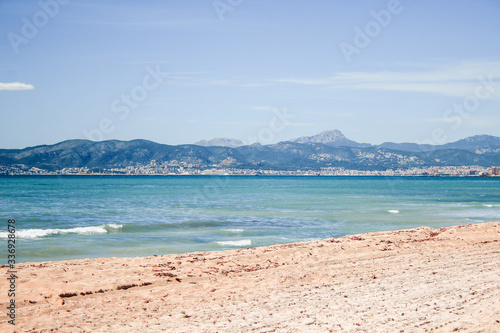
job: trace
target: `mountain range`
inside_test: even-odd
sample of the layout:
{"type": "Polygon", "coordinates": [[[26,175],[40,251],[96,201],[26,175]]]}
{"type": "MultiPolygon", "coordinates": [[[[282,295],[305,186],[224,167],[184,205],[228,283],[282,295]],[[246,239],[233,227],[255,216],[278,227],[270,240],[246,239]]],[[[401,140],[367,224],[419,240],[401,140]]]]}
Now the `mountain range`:
{"type": "Polygon", "coordinates": [[[142,165],[148,164],[152,161],[189,164],[200,168],[217,167],[286,170],[308,169],[315,170],[325,167],[341,167],[360,170],[384,170],[388,168],[410,168],[414,167],[478,165],[486,167],[500,165],[500,137],[481,135],[471,137],[443,145],[421,145],[413,143],[385,143],[378,145],[359,143],[348,139],[338,130],[323,132],[313,136],[304,137],[268,145],[253,144],[244,146],[240,140],[219,138],[194,144],[176,145],[167,145],[145,140],[122,141],[114,140],[96,142],[87,140],[70,140],[51,145],[45,145],[20,149],[0,149],[0,166],[10,166],[18,164],[53,171],[73,167],[84,167],[100,169],[142,165]]]}
{"type": "Polygon", "coordinates": [[[241,140],[237,139],[223,138],[213,138],[215,139],[207,140],[202,140],[195,143],[195,145],[204,146],[218,146],[234,148],[241,146],[245,145],[244,144],[241,140]]]}
{"type": "Polygon", "coordinates": [[[342,132],[338,130],[331,130],[327,131],[324,131],[316,135],[310,136],[305,136],[290,140],[290,142],[303,143],[320,143],[331,146],[336,147],[350,147],[365,148],[371,146],[370,144],[362,143],[358,143],[346,138],[342,132]]]}
{"type": "MultiPolygon", "coordinates": [[[[374,145],[367,143],[359,143],[345,137],[341,131],[337,130],[328,130],[312,136],[305,136],[289,140],[286,142],[304,143],[308,144],[315,143],[319,143],[334,147],[347,147],[364,148],[371,147],[386,148],[396,150],[412,152],[418,152],[431,151],[443,149],[463,149],[474,152],[479,151],[486,152],[486,150],[493,151],[500,146],[500,137],[485,135],[478,135],[470,137],[454,142],[441,145],[437,145],[410,143],[406,142],[402,143],[385,142],[379,145],[374,145]]],[[[211,146],[238,147],[244,145],[242,141],[237,139],[223,138],[216,138],[208,141],[204,140],[200,141],[194,145],[211,146]]]]}

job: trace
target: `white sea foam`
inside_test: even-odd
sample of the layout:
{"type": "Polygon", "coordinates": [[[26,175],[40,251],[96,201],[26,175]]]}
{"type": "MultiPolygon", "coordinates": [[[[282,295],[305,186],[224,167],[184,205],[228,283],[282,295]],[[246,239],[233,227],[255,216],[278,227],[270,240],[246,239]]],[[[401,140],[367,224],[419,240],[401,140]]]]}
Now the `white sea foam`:
{"type": "Polygon", "coordinates": [[[223,229],[223,231],[229,232],[238,233],[244,232],[244,229],[223,229]]]}
{"type": "Polygon", "coordinates": [[[387,210],[388,213],[395,214],[399,214],[399,210],[387,210]]]}
{"type": "Polygon", "coordinates": [[[249,239],[244,239],[246,240],[232,241],[217,241],[216,243],[222,246],[250,246],[252,243],[253,242],[249,239]]]}
{"type": "MultiPolygon", "coordinates": [[[[44,237],[53,235],[62,234],[68,234],[72,233],[85,235],[104,234],[108,232],[107,228],[114,229],[118,229],[122,227],[122,225],[114,224],[107,225],[97,226],[83,227],[79,227],[64,229],[16,229],[16,238],[32,239],[44,237]]],[[[0,238],[8,238],[8,233],[6,232],[0,232],[0,238]]]]}

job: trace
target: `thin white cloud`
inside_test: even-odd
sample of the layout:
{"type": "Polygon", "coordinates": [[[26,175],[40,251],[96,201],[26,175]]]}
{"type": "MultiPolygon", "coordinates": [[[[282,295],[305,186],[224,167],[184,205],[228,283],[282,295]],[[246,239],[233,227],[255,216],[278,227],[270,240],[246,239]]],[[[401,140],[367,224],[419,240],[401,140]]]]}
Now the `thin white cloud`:
{"type": "Polygon", "coordinates": [[[312,127],[320,125],[320,124],[309,122],[293,122],[289,124],[288,123],[287,127],[312,127]]]}
{"type": "Polygon", "coordinates": [[[174,75],[169,76],[168,85],[189,86],[221,86],[243,88],[254,88],[267,86],[271,85],[269,83],[257,82],[244,82],[243,80],[225,79],[217,79],[201,78],[196,75],[192,76],[180,75],[174,75]]]}
{"type": "Polygon", "coordinates": [[[73,17],[67,17],[73,24],[107,26],[113,26],[121,28],[129,28],[133,29],[142,28],[161,28],[178,27],[183,28],[202,27],[217,22],[212,18],[203,16],[202,18],[188,18],[182,19],[185,9],[181,6],[169,6],[163,9],[156,6],[145,7],[133,2],[128,3],[124,1],[118,3],[86,2],[81,1],[79,2],[72,2],[66,6],[78,7],[77,15],[73,17]],[[109,14],[104,18],[100,15],[96,15],[93,13],[113,13],[115,17],[121,18],[118,20],[109,19],[109,14]],[[81,19],[81,12],[94,14],[90,19],[81,19]]]}
{"type": "Polygon", "coordinates": [[[209,24],[214,22],[212,20],[205,19],[207,20],[177,20],[143,21],[123,21],[91,20],[84,20],[76,21],[72,22],[84,25],[93,25],[114,26],[119,27],[142,28],[150,28],[173,27],[190,27],[209,24]]]}
{"type": "Polygon", "coordinates": [[[471,118],[467,120],[471,128],[477,128],[485,130],[485,131],[490,130],[494,130],[498,128],[499,120],[500,122],[500,117],[490,117],[492,116],[486,117],[477,116],[475,117],[471,117],[471,118]]]}
{"type": "Polygon", "coordinates": [[[343,72],[329,77],[307,78],[281,78],[276,82],[290,84],[327,86],[333,89],[403,91],[433,93],[457,96],[465,96],[471,94],[478,86],[487,85],[493,90],[489,98],[500,99],[500,61],[489,61],[487,62],[466,62],[458,64],[435,66],[416,71],[414,67],[409,71],[352,72],[343,72]]]}
{"type": "Polygon", "coordinates": [[[168,84],[180,86],[215,86],[249,88],[254,88],[286,84],[320,86],[336,90],[369,90],[429,93],[451,96],[465,97],[475,93],[477,87],[487,84],[489,93],[488,99],[500,99],[500,61],[494,61],[474,62],[471,61],[453,64],[422,64],[404,65],[404,69],[398,64],[399,70],[392,70],[372,72],[341,72],[331,76],[310,78],[298,77],[290,77],[271,80],[266,79],[250,81],[243,79],[206,77],[212,72],[173,72],[169,77],[168,84]]]}
{"type": "Polygon", "coordinates": [[[1,83],[0,81],[0,91],[5,90],[13,91],[26,90],[33,90],[34,88],[35,87],[31,84],[27,84],[18,82],[8,83],[1,83]]]}
{"type": "Polygon", "coordinates": [[[244,83],[242,84],[236,84],[235,87],[240,87],[244,88],[246,87],[250,88],[255,87],[266,87],[270,85],[267,83],[244,83]]]}
{"type": "Polygon", "coordinates": [[[275,112],[280,110],[281,109],[277,107],[267,106],[251,106],[250,109],[258,111],[275,112]]]}
{"type": "MultiPolygon", "coordinates": [[[[500,121],[500,116],[488,114],[486,115],[473,114],[475,115],[463,119],[467,121],[467,124],[472,126],[482,128],[480,127],[489,128],[497,128],[500,121]]],[[[427,118],[420,119],[421,121],[431,123],[441,124],[452,123],[456,122],[456,118],[449,118],[445,116],[441,117],[427,118]]]]}

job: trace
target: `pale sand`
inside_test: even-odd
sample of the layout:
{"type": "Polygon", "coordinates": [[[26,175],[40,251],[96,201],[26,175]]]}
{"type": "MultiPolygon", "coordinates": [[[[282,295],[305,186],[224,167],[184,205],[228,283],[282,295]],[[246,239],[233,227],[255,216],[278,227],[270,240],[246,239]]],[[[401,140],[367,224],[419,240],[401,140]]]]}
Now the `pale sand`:
{"type": "MultiPolygon", "coordinates": [[[[50,262],[40,265],[18,264],[16,331],[113,332],[402,332],[500,332],[500,222],[434,230],[427,227],[404,231],[382,232],[300,243],[231,251],[134,258],[114,258],[50,262]],[[77,297],[60,298],[59,294],[77,292],[77,297]],[[125,285],[138,285],[127,289],[118,288],[125,285]]],[[[12,327],[6,323],[7,281],[1,278],[1,331],[11,331],[12,327]]],[[[8,270],[0,267],[3,276],[8,270]]]]}

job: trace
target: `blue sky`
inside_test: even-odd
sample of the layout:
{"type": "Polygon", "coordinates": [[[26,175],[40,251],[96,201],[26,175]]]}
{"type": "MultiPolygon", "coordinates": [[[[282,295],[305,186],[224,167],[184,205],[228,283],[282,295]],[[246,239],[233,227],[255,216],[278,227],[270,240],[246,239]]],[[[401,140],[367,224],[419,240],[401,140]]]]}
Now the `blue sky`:
{"type": "Polygon", "coordinates": [[[477,134],[500,135],[500,2],[496,0],[443,1],[417,0],[352,1],[340,0],[205,0],[201,1],[163,0],[140,1],[48,0],[32,1],[2,0],[0,4],[0,148],[20,148],[72,139],[147,139],[166,144],[183,144],[216,137],[237,138],[249,143],[259,139],[263,143],[276,142],[338,128],[351,140],[376,144],[386,141],[442,144],[477,134]]]}

